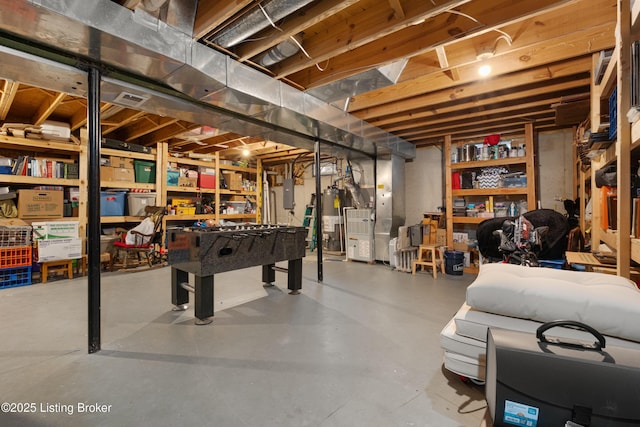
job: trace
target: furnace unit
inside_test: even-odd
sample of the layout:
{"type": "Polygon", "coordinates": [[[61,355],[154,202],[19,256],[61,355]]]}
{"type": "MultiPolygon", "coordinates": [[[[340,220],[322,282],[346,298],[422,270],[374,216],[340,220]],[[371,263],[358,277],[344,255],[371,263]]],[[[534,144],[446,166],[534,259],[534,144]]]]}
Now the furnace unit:
{"type": "Polygon", "coordinates": [[[347,253],[347,259],[360,261],[373,262],[375,259],[374,242],[374,222],[372,218],[372,209],[346,209],[346,216],[347,253]]]}

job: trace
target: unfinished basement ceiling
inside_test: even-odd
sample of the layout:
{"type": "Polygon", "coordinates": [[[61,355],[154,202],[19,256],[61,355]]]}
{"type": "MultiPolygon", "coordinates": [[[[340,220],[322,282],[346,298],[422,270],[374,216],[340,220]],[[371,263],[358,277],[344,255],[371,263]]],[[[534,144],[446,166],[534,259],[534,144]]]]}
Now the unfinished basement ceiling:
{"type": "MultiPolygon", "coordinates": [[[[191,35],[195,42],[224,54],[294,88],[324,99],[360,119],[419,147],[442,143],[445,135],[451,134],[454,140],[474,140],[496,132],[507,137],[522,134],[523,123],[533,123],[537,132],[572,126],[565,114],[560,122],[556,121],[557,106],[565,99],[579,98],[589,91],[592,54],[613,47],[617,2],[610,0],[537,1],[429,0],[323,0],[309,1],[277,0],[265,1],[239,0],[231,2],[200,0],[121,0],[116,2],[151,23],[155,19],[191,35]],[[476,71],[480,65],[491,65],[489,77],[481,78],[476,71]],[[265,54],[276,59],[263,66],[265,54]],[[277,13],[286,9],[284,18],[277,13]]],[[[284,155],[296,155],[296,149],[252,135],[233,133],[219,129],[215,123],[192,122],[104,103],[103,108],[103,132],[109,137],[148,145],[167,140],[176,151],[204,153],[228,150],[247,145],[271,157],[282,148],[284,155]]],[[[81,97],[32,87],[17,81],[5,81],[0,102],[0,121],[43,120],[41,105],[48,105],[48,119],[68,122],[75,128],[83,126],[85,102],[81,97]]]]}

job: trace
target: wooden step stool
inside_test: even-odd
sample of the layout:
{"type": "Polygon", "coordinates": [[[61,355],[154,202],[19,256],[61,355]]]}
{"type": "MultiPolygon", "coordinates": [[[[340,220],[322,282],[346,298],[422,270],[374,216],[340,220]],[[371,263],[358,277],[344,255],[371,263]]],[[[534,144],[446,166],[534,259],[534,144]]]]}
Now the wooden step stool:
{"type": "Polygon", "coordinates": [[[412,262],[412,274],[415,274],[417,265],[421,265],[421,270],[423,270],[425,266],[430,267],[434,278],[437,278],[437,270],[439,266],[444,275],[444,263],[441,250],[435,245],[419,245],[417,258],[412,262]]]}

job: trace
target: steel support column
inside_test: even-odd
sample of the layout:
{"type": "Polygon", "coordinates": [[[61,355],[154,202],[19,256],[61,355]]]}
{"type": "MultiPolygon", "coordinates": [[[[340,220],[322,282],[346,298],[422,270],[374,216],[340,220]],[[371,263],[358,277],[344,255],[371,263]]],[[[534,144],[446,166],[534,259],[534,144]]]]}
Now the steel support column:
{"type": "Polygon", "coordinates": [[[88,122],[88,234],[87,242],[88,260],[88,353],[95,353],[101,350],[101,314],[100,237],[100,144],[101,140],[100,95],[100,89],[101,73],[97,68],[89,67],[88,72],[88,93],[87,100],[88,122]]]}
{"type": "Polygon", "coordinates": [[[317,281],[322,282],[323,281],[322,238],[322,198],[320,156],[320,141],[318,137],[315,142],[315,166],[316,202],[316,228],[317,260],[317,281]]]}

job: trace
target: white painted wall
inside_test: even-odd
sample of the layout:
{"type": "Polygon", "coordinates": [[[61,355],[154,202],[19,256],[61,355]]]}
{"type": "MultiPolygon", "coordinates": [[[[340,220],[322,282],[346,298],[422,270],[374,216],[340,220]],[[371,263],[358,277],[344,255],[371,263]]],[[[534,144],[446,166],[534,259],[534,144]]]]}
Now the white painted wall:
{"type": "Polygon", "coordinates": [[[538,197],[542,208],[553,209],[563,214],[565,213],[562,200],[573,198],[573,134],[571,130],[544,132],[538,135],[537,160],[538,168],[538,197]]]}

